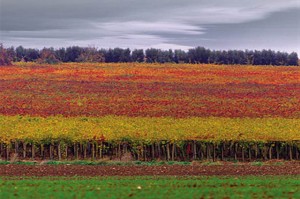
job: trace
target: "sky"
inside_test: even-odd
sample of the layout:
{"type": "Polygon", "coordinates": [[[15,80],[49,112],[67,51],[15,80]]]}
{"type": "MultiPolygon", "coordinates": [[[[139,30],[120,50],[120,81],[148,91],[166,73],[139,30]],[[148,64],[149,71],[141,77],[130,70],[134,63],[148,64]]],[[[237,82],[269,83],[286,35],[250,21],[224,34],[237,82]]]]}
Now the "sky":
{"type": "Polygon", "coordinates": [[[111,48],[118,47],[136,49],[142,48],[181,49],[185,50],[198,46],[203,46],[207,48],[218,50],[239,49],[243,50],[248,49],[269,49],[290,52],[296,51],[300,56],[300,0],[53,0],[49,1],[37,0],[0,0],[0,42],[6,47],[12,46],[16,47],[20,45],[33,48],[53,47],[57,48],[77,45],[84,47],[111,48]]]}

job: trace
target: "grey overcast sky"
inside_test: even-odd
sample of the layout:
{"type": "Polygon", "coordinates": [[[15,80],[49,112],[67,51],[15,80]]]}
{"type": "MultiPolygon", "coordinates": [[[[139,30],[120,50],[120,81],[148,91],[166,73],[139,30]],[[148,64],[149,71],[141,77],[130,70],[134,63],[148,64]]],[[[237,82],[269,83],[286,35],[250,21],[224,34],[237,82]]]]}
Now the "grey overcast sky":
{"type": "Polygon", "coordinates": [[[270,49],[290,52],[294,51],[300,54],[300,0],[53,0],[49,1],[37,0],[0,0],[0,40],[6,47],[22,45],[26,47],[40,48],[45,47],[63,47],[76,45],[83,46],[94,46],[100,48],[120,47],[139,48],[186,49],[197,46],[202,46],[212,49],[270,49]]]}

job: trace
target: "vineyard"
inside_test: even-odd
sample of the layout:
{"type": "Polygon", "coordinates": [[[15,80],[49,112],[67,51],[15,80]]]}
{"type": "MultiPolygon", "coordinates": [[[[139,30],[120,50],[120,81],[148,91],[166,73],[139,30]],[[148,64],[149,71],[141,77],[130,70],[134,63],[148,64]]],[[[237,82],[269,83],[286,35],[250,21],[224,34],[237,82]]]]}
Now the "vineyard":
{"type": "Polygon", "coordinates": [[[126,159],[150,161],[155,160],[234,160],[248,161],[260,159],[300,159],[300,67],[274,66],[231,66],[188,64],[139,64],[133,63],[107,64],[72,63],[53,65],[39,65],[31,63],[18,63],[13,66],[0,66],[0,158],[10,159],[16,156],[22,159],[90,159],[94,160],[109,159],[121,160],[126,159]]]}

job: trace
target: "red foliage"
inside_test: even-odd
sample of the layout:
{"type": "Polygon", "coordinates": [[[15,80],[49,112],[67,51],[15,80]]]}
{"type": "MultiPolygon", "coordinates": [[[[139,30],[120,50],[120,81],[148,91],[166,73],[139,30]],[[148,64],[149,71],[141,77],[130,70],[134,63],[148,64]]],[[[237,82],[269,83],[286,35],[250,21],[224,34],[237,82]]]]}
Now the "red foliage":
{"type": "Polygon", "coordinates": [[[14,115],[18,114],[46,116],[60,114],[66,116],[94,116],[115,115],[160,117],[162,116],[183,117],[195,116],[200,117],[214,116],[221,117],[277,117],[300,118],[300,73],[297,67],[256,67],[236,67],[220,68],[205,66],[207,68],[200,69],[193,65],[176,68],[166,65],[155,66],[142,64],[135,67],[124,65],[110,65],[102,68],[95,65],[82,65],[69,67],[69,65],[20,67],[1,67],[0,72],[0,114],[9,115],[14,115]]]}

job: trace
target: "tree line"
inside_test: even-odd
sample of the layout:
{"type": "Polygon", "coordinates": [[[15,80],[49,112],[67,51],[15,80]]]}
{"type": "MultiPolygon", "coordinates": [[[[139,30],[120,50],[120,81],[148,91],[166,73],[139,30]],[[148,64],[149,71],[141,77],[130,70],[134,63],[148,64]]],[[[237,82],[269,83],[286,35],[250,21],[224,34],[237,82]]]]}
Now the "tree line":
{"type": "Polygon", "coordinates": [[[21,61],[53,64],[61,62],[97,62],[116,63],[125,62],[168,63],[189,63],[220,64],[231,65],[235,64],[244,65],[284,65],[288,66],[295,65],[299,65],[299,59],[297,53],[294,52],[290,53],[271,50],[212,50],[201,47],[192,48],[187,51],[181,50],[164,50],[152,48],[144,50],[142,49],[137,49],[131,50],[128,48],[123,49],[123,48],[98,49],[94,47],[83,47],[75,46],[64,48],[55,49],[53,48],[45,48],[41,49],[25,48],[23,46],[6,48],[0,45],[0,65],[7,65],[12,62],[17,62],[21,61]]]}

